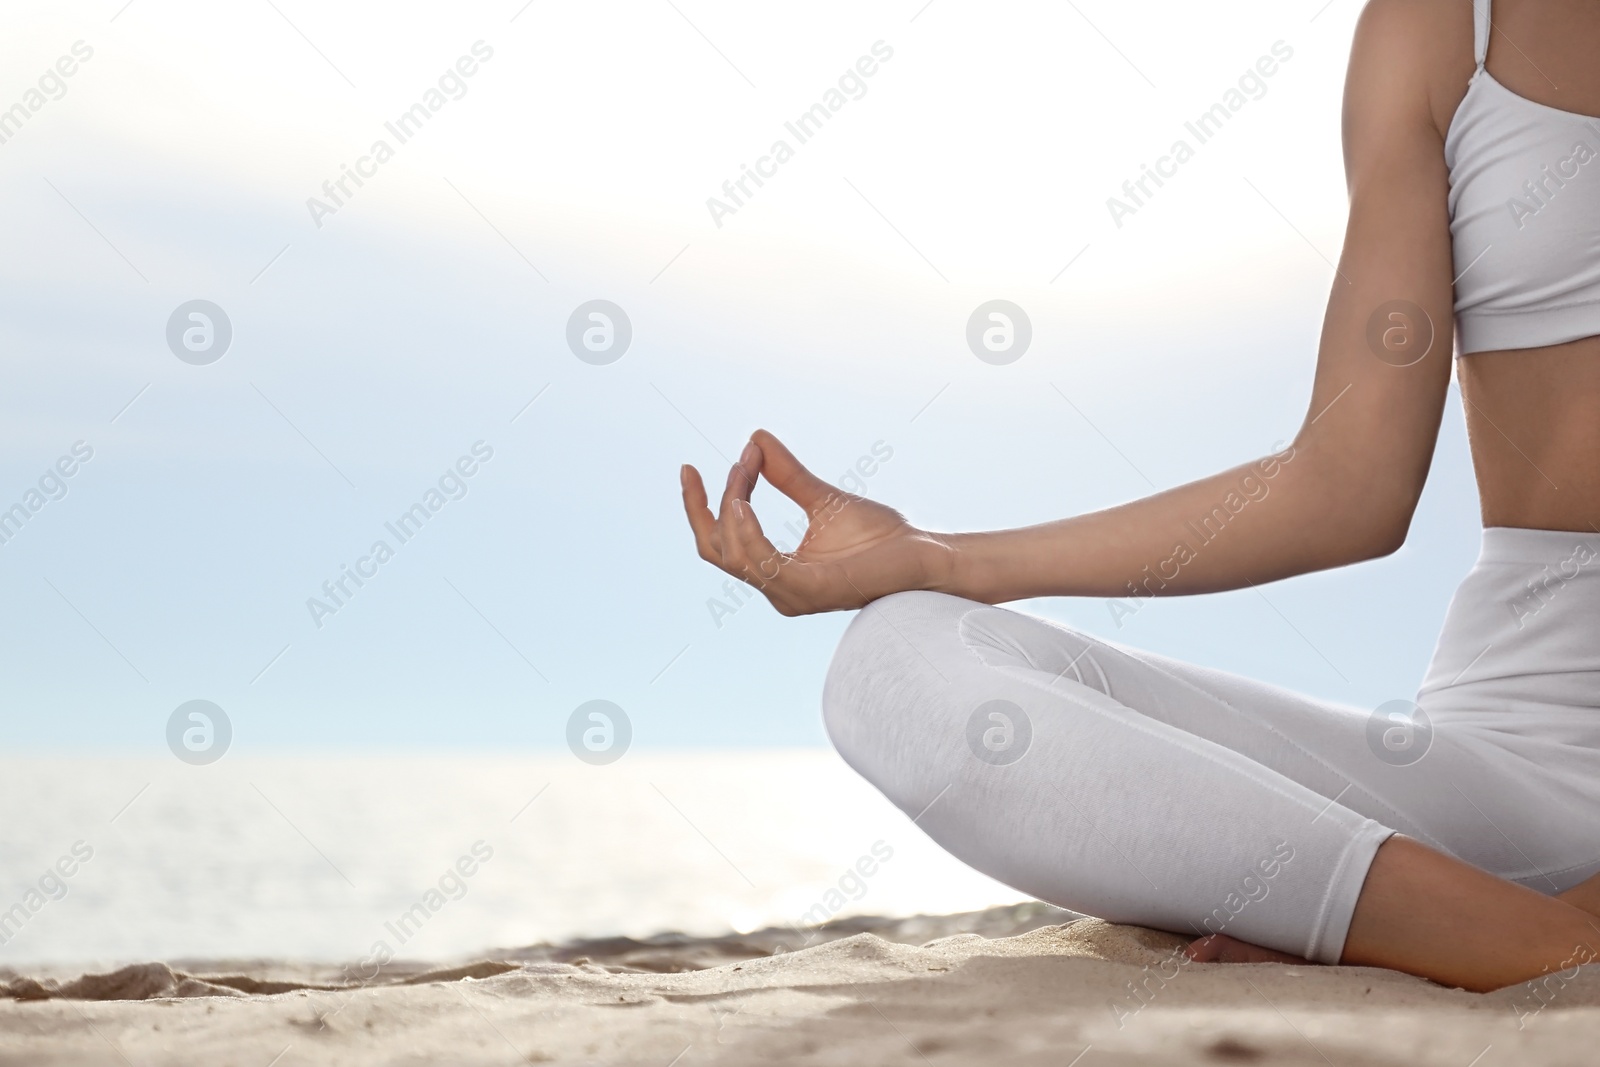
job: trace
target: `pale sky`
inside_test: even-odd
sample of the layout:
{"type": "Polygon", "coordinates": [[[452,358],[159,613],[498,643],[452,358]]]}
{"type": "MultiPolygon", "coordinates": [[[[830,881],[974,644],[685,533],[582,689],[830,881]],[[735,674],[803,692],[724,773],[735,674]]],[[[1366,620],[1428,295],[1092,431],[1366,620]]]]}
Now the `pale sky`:
{"type": "MultiPolygon", "coordinates": [[[[23,106],[0,150],[0,510],[17,502],[80,440],[94,453],[0,550],[0,654],[11,743],[44,748],[159,748],[168,714],[187,699],[227,709],[240,750],[322,747],[558,747],[571,709],[604,698],[629,710],[637,746],[820,745],[819,682],[846,615],[785,621],[757,601],[713,621],[725,579],[695,557],[677,502],[677,464],[688,460],[718,480],[752,428],[768,426],[830,478],[882,441],[893,450],[867,491],[938,530],[1037,522],[1116,503],[1263,454],[1300,424],[1345,210],[1337,111],[1356,3],[821,4],[797,8],[681,0],[610,4],[211,4],[112,0],[95,4],[11,3],[0,20],[0,107],[23,106]],[[306,604],[480,441],[494,451],[453,499],[320,629],[306,604]],[[1018,303],[1032,320],[1033,345],[1015,364],[989,366],[965,347],[967,317],[992,298],[1018,303]],[[600,298],[626,310],[634,340],[617,362],[592,366],[566,348],[567,321],[580,304],[600,298]],[[166,347],[167,320],[191,299],[221,306],[234,336],[216,363],[186,364],[166,347]],[[1184,138],[1194,150],[1119,228],[1106,205],[1184,138]],[[718,226],[706,204],[782,139],[793,153],[718,226]],[[1203,145],[1185,128],[1233,89],[1238,109],[1203,145]],[[785,127],[834,90],[838,110],[803,144],[785,127]],[[368,174],[318,220],[306,202],[358,165],[368,174]],[[433,90],[437,109],[404,144],[386,128],[433,90]]],[[[1413,694],[1451,591],[1476,553],[1476,505],[1459,417],[1453,407],[1410,545],[1390,560],[1241,593],[1152,604],[1117,629],[1102,600],[1025,605],[1111,637],[1365,706],[1413,694]]],[[[774,531],[791,515],[765,489],[756,502],[774,531]]]]}

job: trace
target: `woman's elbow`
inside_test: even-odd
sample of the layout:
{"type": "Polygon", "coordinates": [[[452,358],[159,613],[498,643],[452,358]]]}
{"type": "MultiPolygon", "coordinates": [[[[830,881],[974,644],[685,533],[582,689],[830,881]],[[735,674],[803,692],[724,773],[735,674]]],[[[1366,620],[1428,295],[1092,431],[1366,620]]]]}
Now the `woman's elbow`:
{"type": "Polygon", "coordinates": [[[1406,521],[1390,523],[1374,530],[1362,561],[1376,559],[1388,556],[1399,550],[1406,541],[1409,530],[1409,517],[1406,521]]]}
{"type": "Polygon", "coordinates": [[[1347,526],[1342,540],[1349,555],[1347,563],[1359,563],[1388,556],[1399,550],[1406,541],[1417,501],[1416,496],[1395,494],[1398,498],[1382,504],[1369,498],[1356,512],[1359,518],[1347,526]]]}
{"type": "Polygon", "coordinates": [[[1353,461],[1349,451],[1328,452],[1307,448],[1307,458],[1318,462],[1308,462],[1301,470],[1304,497],[1310,504],[1311,513],[1319,517],[1324,549],[1339,557],[1337,565],[1347,565],[1392,555],[1405,543],[1427,474],[1427,464],[1371,464],[1353,461]]]}
{"type": "Polygon", "coordinates": [[[1298,522],[1304,532],[1301,543],[1309,552],[1315,569],[1347,566],[1387,556],[1397,551],[1406,541],[1416,504],[1416,496],[1388,487],[1354,484],[1353,480],[1318,477],[1304,484],[1306,490],[1298,522]]]}

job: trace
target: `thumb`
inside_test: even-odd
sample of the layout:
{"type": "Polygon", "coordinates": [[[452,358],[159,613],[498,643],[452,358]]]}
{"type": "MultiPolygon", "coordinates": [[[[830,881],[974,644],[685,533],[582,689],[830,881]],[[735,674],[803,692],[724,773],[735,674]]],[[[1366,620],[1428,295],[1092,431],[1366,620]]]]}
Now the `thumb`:
{"type": "Polygon", "coordinates": [[[775,488],[806,510],[809,514],[822,507],[829,498],[840,493],[838,489],[812,473],[771,433],[758,429],[751,438],[761,452],[759,471],[775,488]]]}

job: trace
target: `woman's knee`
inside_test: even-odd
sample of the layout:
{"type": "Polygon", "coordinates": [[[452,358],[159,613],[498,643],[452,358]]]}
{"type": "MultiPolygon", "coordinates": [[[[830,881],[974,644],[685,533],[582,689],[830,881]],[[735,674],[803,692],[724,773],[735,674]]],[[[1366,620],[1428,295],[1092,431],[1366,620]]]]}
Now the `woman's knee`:
{"type": "Polygon", "coordinates": [[[823,690],[823,716],[828,735],[843,757],[865,775],[871,755],[907,727],[906,717],[926,713],[934,686],[949,686],[948,666],[960,650],[959,621],[966,612],[983,605],[932,591],[905,591],[871,602],[857,614],[841,639],[830,664],[823,690]]]}
{"type": "Polygon", "coordinates": [[[964,613],[983,606],[973,601],[923,589],[913,589],[879,598],[857,612],[834,652],[834,660],[829,666],[829,677],[894,666],[906,656],[914,657],[928,647],[943,645],[956,634],[964,613]]]}

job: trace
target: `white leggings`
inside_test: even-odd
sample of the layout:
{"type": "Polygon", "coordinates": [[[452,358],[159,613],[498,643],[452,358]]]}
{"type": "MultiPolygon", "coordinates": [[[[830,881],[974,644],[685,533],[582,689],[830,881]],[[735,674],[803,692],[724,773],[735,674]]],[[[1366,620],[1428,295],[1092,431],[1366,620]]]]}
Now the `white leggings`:
{"type": "Polygon", "coordinates": [[[1395,831],[1541,893],[1560,893],[1600,871],[1600,536],[1495,527],[1485,530],[1482,553],[1452,601],[1433,661],[1417,700],[1422,716],[1386,704],[1377,711],[1346,707],[1099,639],[1026,614],[932,592],[897,593],[866,606],[849,627],[829,669],[823,700],[826,728],[840,755],[948,851],[982,872],[1047,902],[1102,918],[1200,936],[1219,932],[1321,962],[1338,963],[1366,873],[1380,844],[1395,831]]]}

